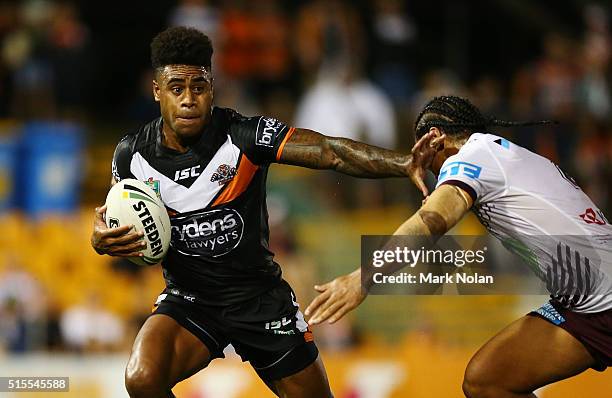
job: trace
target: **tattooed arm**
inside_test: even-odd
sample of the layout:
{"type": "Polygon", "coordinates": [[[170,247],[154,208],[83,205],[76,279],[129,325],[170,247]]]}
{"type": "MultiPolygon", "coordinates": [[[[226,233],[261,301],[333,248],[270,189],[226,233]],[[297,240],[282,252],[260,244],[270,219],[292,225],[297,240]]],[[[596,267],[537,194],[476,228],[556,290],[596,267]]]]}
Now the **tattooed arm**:
{"type": "Polygon", "coordinates": [[[341,173],[357,177],[368,178],[400,177],[405,176],[410,177],[417,187],[427,197],[428,191],[423,181],[425,174],[425,167],[429,165],[435,154],[435,149],[444,139],[444,135],[436,139],[434,135],[426,134],[414,147],[411,154],[407,155],[344,138],[329,137],[313,131],[304,129],[296,129],[295,133],[291,136],[282,151],[280,163],[293,165],[316,169],[332,169],[341,173]]]}
{"type": "Polygon", "coordinates": [[[395,231],[393,235],[411,235],[430,236],[432,241],[435,241],[453,227],[468,211],[471,207],[473,203],[471,196],[461,188],[453,185],[441,185],[432,194],[415,214],[407,220],[395,231]]]}
{"type": "MultiPolygon", "coordinates": [[[[443,235],[461,219],[473,204],[472,200],[469,194],[458,187],[450,185],[443,185],[435,190],[419,211],[407,220],[395,231],[393,235],[413,235],[420,236],[431,242],[443,235]]],[[[331,324],[359,305],[366,297],[367,293],[362,287],[361,267],[349,274],[341,276],[328,283],[315,287],[319,294],[305,310],[305,314],[310,317],[309,324],[314,325],[329,319],[331,324]]],[[[400,269],[400,265],[392,264],[384,272],[391,274],[400,269]]],[[[392,238],[387,244],[386,248],[400,247],[392,238]]],[[[371,280],[370,275],[364,275],[364,280],[371,280]]]]}

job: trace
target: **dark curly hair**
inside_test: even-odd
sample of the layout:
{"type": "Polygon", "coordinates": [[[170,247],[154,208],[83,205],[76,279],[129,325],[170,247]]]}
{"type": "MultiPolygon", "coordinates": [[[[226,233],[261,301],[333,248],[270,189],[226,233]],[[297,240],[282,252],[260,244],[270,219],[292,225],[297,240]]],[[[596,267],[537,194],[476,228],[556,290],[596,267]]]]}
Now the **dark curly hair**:
{"type": "Polygon", "coordinates": [[[489,127],[497,126],[504,127],[524,126],[550,124],[555,124],[558,122],[550,120],[519,122],[500,120],[493,117],[485,117],[476,106],[475,106],[467,99],[455,96],[440,96],[434,98],[426,104],[416,119],[414,128],[417,140],[427,133],[431,127],[439,127],[446,134],[450,136],[459,136],[468,135],[474,132],[479,131],[483,132],[489,127]]]}
{"type": "Polygon", "coordinates": [[[169,65],[178,64],[210,67],[213,50],[212,43],[208,36],[196,29],[187,27],[171,27],[159,33],[151,42],[151,65],[155,69],[169,65]]]}

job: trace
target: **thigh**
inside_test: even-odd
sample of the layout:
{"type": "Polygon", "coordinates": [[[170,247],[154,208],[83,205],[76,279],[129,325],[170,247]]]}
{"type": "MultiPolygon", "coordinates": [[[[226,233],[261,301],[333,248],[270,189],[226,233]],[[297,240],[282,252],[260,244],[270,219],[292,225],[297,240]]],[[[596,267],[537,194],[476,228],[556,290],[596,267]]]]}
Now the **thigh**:
{"type": "Polygon", "coordinates": [[[291,287],[284,280],[281,284],[247,303],[235,307],[225,318],[231,325],[231,341],[237,352],[244,360],[248,360],[261,379],[279,396],[295,398],[306,397],[316,398],[331,397],[328,380],[312,334],[301,312],[291,287]]]}
{"type": "Polygon", "coordinates": [[[333,397],[329,386],[326,371],[319,355],[316,360],[304,369],[294,374],[281,379],[272,381],[267,383],[272,390],[281,398],[329,398],[333,397]]]}
{"type": "Polygon", "coordinates": [[[180,381],[192,375],[203,368],[210,362],[211,356],[209,351],[202,341],[180,325],[170,316],[163,314],[153,314],[144,323],[135,340],[126,371],[126,374],[137,372],[145,372],[148,376],[156,379],[165,386],[170,388],[180,381]]]}
{"type": "Polygon", "coordinates": [[[529,393],[545,385],[579,374],[595,364],[595,360],[581,343],[565,330],[541,318],[534,316],[525,316],[507,327],[486,343],[474,356],[468,365],[465,376],[466,380],[476,380],[480,383],[494,385],[516,393],[529,393]]]}

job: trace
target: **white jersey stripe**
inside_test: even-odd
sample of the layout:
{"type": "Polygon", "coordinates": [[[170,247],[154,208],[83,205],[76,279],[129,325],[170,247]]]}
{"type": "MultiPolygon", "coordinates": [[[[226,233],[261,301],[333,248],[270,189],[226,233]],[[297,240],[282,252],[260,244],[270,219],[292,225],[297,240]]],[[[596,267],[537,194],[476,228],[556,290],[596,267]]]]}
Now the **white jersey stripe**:
{"type": "Polygon", "coordinates": [[[224,186],[215,181],[211,181],[211,177],[220,165],[227,165],[232,167],[236,167],[240,156],[240,149],[232,143],[230,136],[228,135],[227,141],[222,145],[194,183],[188,188],[174,181],[151,166],[143,156],[138,152],[133,155],[130,166],[131,173],[139,180],[146,181],[150,178],[160,181],[160,194],[164,203],[169,207],[180,213],[190,212],[206,208],[210,203],[223,188],[224,186]]]}

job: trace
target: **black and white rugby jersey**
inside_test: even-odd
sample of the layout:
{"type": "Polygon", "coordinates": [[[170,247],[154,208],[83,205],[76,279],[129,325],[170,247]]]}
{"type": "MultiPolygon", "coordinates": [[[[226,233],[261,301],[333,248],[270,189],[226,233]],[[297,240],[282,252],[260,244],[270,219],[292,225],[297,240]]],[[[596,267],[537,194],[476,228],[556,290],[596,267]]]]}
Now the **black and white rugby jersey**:
{"type": "Polygon", "coordinates": [[[116,148],[113,159],[112,172],[115,179],[134,178],[146,182],[159,194],[170,215],[172,236],[169,252],[162,265],[167,286],[195,295],[211,305],[225,305],[247,300],[264,292],[281,280],[281,271],[268,247],[269,232],[266,202],[266,178],[269,164],[278,160],[285,144],[294,130],[273,118],[263,117],[245,117],[230,109],[214,107],[210,122],[198,142],[183,154],[161,145],[162,117],[156,119],[123,138],[116,148]]]}

